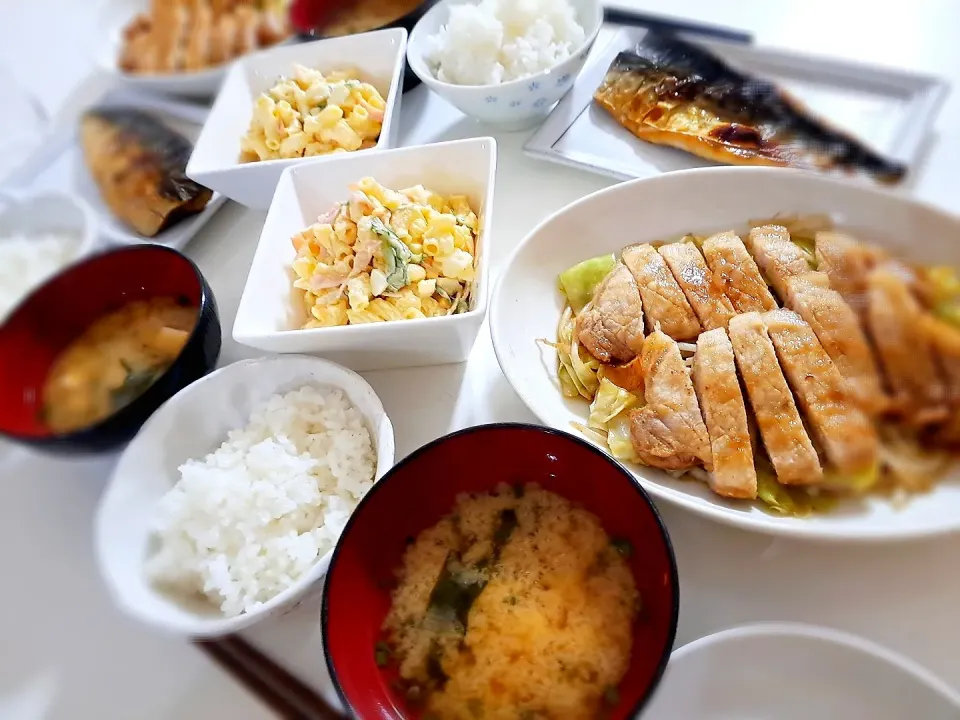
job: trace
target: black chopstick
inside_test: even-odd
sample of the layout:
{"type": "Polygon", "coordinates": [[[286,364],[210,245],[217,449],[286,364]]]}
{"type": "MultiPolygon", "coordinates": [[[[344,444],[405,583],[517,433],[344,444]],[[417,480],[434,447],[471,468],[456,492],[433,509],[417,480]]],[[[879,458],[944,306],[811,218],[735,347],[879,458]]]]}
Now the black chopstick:
{"type": "Polygon", "coordinates": [[[341,716],[316,692],[244,640],[236,636],[229,636],[214,640],[198,640],[193,643],[206,654],[235,680],[247,689],[284,720],[340,720],[341,716]]]}
{"type": "Polygon", "coordinates": [[[754,38],[750,33],[741,30],[681,19],[618,8],[605,7],[604,12],[604,20],[609,23],[635,27],[644,27],[657,32],[680,34],[693,34],[715,39],[746,44],[752,43],[754,38]]]}

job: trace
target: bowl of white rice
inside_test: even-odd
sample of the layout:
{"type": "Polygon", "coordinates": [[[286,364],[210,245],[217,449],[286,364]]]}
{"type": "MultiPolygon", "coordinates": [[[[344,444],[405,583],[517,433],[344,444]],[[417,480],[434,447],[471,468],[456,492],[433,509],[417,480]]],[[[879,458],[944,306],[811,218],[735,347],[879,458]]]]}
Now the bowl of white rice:
{"type": "Polygon", "coordinates": [[[68,265],[93,251],[97,245],[98,227],[93,210],[80,197],[58,192],[46,192],[27,194],[13,194],[4,190],[0,195],[0,319],[4,318],[33,290],[68,265]]]}
{"type": "Polygon", "coordinates": [[[603,9],[599,0],[443,0],[428,11],[413,29],[408,42],[407,53],[409,66],[425,84],[467,115],[500,129],[521,129],[538,123],[572,86],[575,78],[582,68],[603,22],[603,9]]]}
{"type": "Polygon", "coordinates": [[[289,355],[235,363],[220,369],[180,391],[151,417],[121,456],[98,507],[95,531],[96,555],[102,576],[116,604],[130,616],[166,631],[190,637],[216,637],[238,631],[270,615],[286,611],[318,589],[342,529],[362,497],[394,463],[394,430],[374,390],[357,374],[331,362],[313,357],[289,355]]]}

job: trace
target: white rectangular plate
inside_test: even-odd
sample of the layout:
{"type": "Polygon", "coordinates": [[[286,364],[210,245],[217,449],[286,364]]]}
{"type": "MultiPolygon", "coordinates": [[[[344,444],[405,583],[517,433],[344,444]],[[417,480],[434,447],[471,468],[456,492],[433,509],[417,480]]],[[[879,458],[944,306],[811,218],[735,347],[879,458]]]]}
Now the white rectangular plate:
{"type": "MultiPolygon", "coordinates": [[[[181,221],[152,238],[140,235],[114,216],[102,199],[98,187],[87,169],[80,144],[79,127],[69,131],[51,134],[29,158],[5,180],[4,184],[15,192],[58,191],[73,194],[88,202],[98,216],[101,244],[133,244],[151,242],[182,249],[223,205],[227,198],[215,192],[203,212],[181,221]]],[[[148,112],[195,143],[209,109],[189,103],[127,91],[116,91],[109,94],[96,105],[101,106],[128,106],[148,112]]]]}
{"type": "MultiPolygon", "coordinates": [[[[848,132],[877,151],[914,169],[922,153],[924,140],[947,93],[949,85],[935,77],[813,57],[745,45],[688,38],[711,51],[737,69],[772,80],[806,104],[812,112],[848,132]]],[[[593,102],[593,95],[618,52],[634,47],[648,31],[637,28],[623,28],[580,74],[571,90],[558,104],[542,126],[523,147],[528,155],[623,179],[650,177],[664,172],[715,164],[682,151],[640,141],[593,102]]]]}

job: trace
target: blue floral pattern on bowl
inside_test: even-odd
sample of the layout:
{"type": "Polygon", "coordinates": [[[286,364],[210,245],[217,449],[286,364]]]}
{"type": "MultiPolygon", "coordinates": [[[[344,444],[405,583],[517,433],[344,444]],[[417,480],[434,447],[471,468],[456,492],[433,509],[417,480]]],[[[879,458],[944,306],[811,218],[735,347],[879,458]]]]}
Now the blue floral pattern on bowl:
{"type": "Polygon", "coordinates": [[[558,78],[556,83],[557,87],[561,87],[569,82],[571,78],[571,74],[567,73],[558,78]]]}
{"type": "Polygon", "coordinates": [[[498,97],[494,95],[488,95],[490,96],[486,96],[485,101],[487,103],[494,103],[498,102],[498,97]]]}
{"type": "Polygon", "coordinates": [[[518,100],[514,100],[510,102],[509,106],[512,108],[520,107],[522,105],[522,101],[518,100]]]}
{"type": "Polygon", "coordinates": [[[537,108],[541,108],[548,104],[548,101],[546,97],[541,97],[532,103],[533,107],[537,108]]]}
{"type": "Polygon", "coordinates": [[[528,86],[528,91],[533,92],[540,88],[540,82],[534,81],[535,82],[531,82],[528,86]]]}

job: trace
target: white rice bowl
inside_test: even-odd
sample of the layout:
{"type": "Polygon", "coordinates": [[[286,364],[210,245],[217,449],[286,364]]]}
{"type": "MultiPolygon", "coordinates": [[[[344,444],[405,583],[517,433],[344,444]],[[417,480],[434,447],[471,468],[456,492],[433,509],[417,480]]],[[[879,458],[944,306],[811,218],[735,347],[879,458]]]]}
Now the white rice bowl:
{"type": "Polygon", "coordinates": [[[283,395],[274,395],[253,411],[246,426],[232,431],[218,449],[200,460],[192,459],[180,465],[180,480],[160,501],[153,528],[157,550],[146,562],[147,577],[157,586],[187,596],[204,596],[229,618],[253,610],[290,587],[333,548],[352,511],[374,483],[377,455],[362,415],[339,389],[306,386],[283,395]]]}
{"type": "Polygon", "coordinates": [[[427,38],[424,59],[428,67],[438,80],[457,85],[483,85],[498,84],[529,76],[551,68],[568,58],[585,39],[585,29],[578,23],[575,11],[568,0],[483,0],[477,5],[452,5],[449,10],[449,20],[436,34],[427,38]]]}

